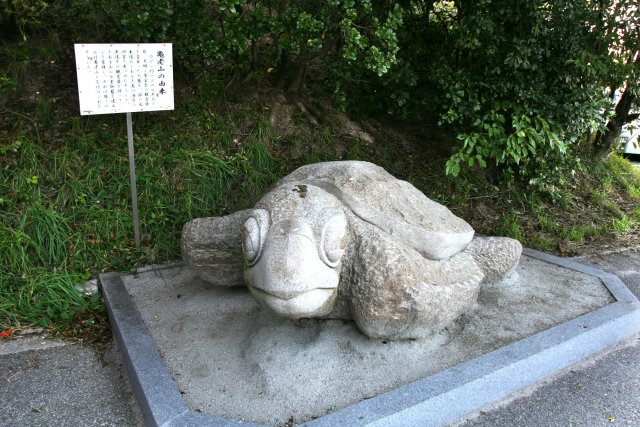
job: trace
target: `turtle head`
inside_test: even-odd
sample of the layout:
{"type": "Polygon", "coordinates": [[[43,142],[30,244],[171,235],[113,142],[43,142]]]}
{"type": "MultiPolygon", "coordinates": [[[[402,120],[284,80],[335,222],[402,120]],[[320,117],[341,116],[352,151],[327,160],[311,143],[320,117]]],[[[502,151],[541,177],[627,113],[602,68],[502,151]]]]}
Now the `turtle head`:
{"type": "MultiPolygon", "coordinates": [[[[245,222],[242,234],[242,248],[245,265],[245,280],[254,297],[260,305],[270,309],[280,316],[294,319],[324,316],[332,311],[336,298],[343,258],[348,240],[347,219],[342,210],[309,200],[295,200],[287,193],[284,200],[280,199],[275,209],[255,209],[245,222]]],[[[304,191],[309,193],[302,198],[301,193],[292,197],[302,199],[312,199],[315,188],[309,189],[305,186],[304,191]]]]}

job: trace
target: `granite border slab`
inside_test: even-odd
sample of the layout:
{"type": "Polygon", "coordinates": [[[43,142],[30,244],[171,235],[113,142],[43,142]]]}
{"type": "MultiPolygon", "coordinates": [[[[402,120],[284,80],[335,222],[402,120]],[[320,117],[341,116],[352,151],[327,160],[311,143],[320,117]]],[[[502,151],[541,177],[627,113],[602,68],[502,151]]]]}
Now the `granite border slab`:
{"type": "MultiPolygon", "coordinates": [[[[435,374],[426,377],[303,424],[312,427],[341,425],[392,426],[437,426],[453,422],[481,408],[557,373],[582,360],[622,341],[640,330],[640,303],[617,276],[588,265],[525,248],[524,255],[599,278],[615,299],[613,303],[435,374]]],[[[101,289],[105,300],[114,336],[121,352],[128,377],[146,423],[150,426],[257,426],[249,422],[229,419],[218,416],[190,411],[185,404],[162,359],[139,313],[124,286],[121,275],[117,273],[105,273],[100,276],[101,289]]]]}

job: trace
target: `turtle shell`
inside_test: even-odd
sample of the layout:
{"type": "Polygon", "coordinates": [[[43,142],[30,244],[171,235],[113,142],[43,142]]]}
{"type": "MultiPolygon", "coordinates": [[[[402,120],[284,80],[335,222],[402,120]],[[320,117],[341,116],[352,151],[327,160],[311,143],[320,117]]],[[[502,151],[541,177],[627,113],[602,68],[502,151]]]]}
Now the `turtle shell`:
{"type": "Polygon", "coordinates": [[[309,184],[321,188],[336,197],[362,220],[380,228],[400,242],[413,248],[429,259],[437,260],[448,258],[465,249],[474,237],[474,230],[467,222],[453,214],[448,208],[428,198],[411,184],[394,177],[382,168],[369,162],[357,161],[336,161],[313,164],[301,167],[283,179],[281,184],[304,185],[309,184]]]}

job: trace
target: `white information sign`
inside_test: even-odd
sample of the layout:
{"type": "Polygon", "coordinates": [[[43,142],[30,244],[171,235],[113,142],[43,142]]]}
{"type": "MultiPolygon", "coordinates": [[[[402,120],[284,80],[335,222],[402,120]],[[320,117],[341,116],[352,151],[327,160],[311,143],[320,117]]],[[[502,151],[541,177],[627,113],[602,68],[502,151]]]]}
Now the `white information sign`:
{"type": "Polygon", "coordinates": [[[87,115],[166,110],[174,110],[172,44],[168,43],[162,44],[146,43],[148,44],[75,44],[75,53],[81,115],[87,115]]]}

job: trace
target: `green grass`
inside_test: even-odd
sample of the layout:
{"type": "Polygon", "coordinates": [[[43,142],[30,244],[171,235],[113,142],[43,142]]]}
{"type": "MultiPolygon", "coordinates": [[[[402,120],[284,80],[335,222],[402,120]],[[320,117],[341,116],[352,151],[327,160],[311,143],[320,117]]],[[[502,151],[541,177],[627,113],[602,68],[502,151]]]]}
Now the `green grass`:
{"type": "Polygon", "coordinates": [[[138,197],[143,245],[139,250],[134,246],[126,136],[109,118],[73,120],[57,143],[39,144],[31,134],[23,132],[3,147],[3,156],[0,161],[0,291],[0,329],[21,323],[58,324],[73,321],[75,315],[100,307],[97,299],[84,297],[74,289],[74,285],[107,270],[130,270],[137,265],[174,260],[180,257],[179,240],[183,223],[197,217],[222,215],[251,205],[283,172],[283,164],[273,156],[269,148],[271,133],[267,122],[260,122],[239,142],[232,136],[210,138],[205,127],[189,134],[172,132],[161,117],[137,121],[136,152],[138,197]]]}
{"type": "Polygon", "coordinates": [[[55,323],[68,323],[73,321],[76,315],[87,312],[101,309],[102,304],[98,295],[90,297],[85,296],[75,290],[74,285],[87,279],[86,275],[63,271],[52,271],[44,269],[30,269],[28,273],[16,274],[6,273],[0,276],[0,319],[4,319],[2,324],[3,328],[14,327],[23,323],[32,324],[47,327],[55,323]]]}
{"type": "Polygon", "coordinates": [[[613,229],[618,232],[625,233],[629,231],[635,225],[635,221],[625,214],[624,214],[619,218],[613,218],[611,225],[613,229]]]}
{"type": "Polygon", "coordinates": [[[633,166],[630,162],[619,155],[613,154],[608,157],[604,163],[604,167],[608,170],[608,176],[604,178],[605,182],[612,181],[612,185],[616,185],[631,191],[637,191],[640,187],[640,169],[633,166]]]}
{"type": "Polygon", "coordinates": [[[525,233],[520,221],[515,215],[512,214],[505,217],[501,226],[498,232],[499,235],[513,238],[520,241],[524,241],[526,237],[525,233]]]}

